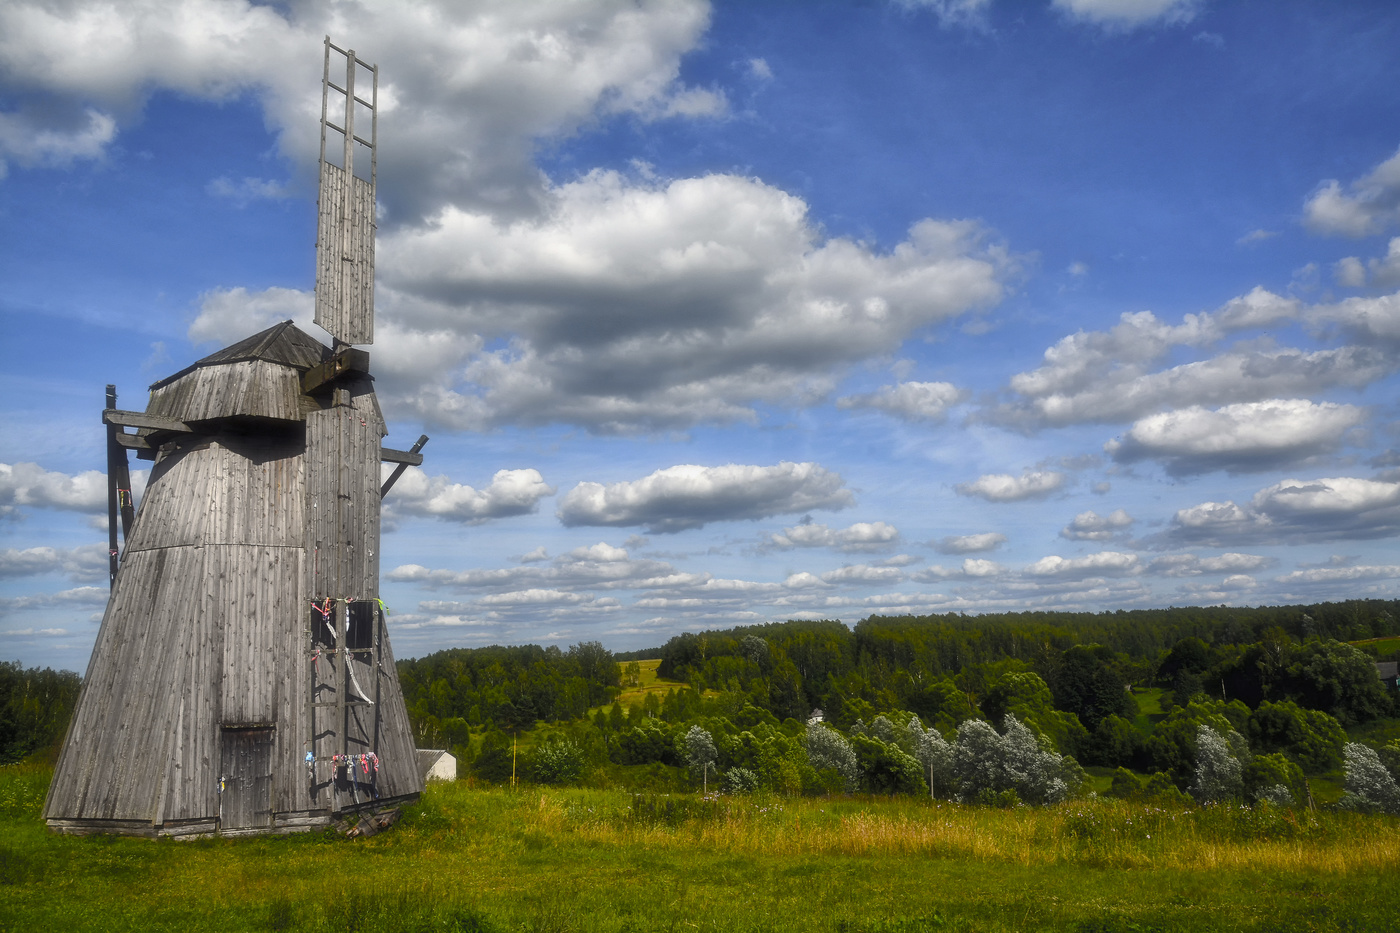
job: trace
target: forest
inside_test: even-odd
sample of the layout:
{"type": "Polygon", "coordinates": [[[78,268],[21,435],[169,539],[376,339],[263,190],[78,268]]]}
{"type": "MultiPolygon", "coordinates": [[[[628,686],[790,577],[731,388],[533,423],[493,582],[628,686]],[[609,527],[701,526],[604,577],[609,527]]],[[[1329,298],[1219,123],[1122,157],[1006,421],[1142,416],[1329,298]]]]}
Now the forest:
{"type": "Polygon", "coordinates": [[[653,650],[614,657],[597,642],[557,648],[455,649],[400,663],[401,678],[420,745],[450,746],[472,778],[493,783],[517,774],[544,783],[580,783],[591,779],[675,789],[698,785],[797,793],[852,791],[1051,801],[1095,786],[1119,796],[1222,796],[1251,802],[1264,796],[1308,802],[1316,789],[1332,800],[1340,796],[1347,757],[1365,749],[1400,778],[1396,688],[1379,677],[1376,662],[1400,658],[1400,603],[1356,600],[1343,603],[1261,608],[1208,607],[1106,612],[870,617],[850,628],[838,621],[797,621],[679,635],[653,650]],[[1225,784],[1213,789],[1199,786],[1201,768],[1217,746],[1225,784]],[[656,660],[652,688],[637,691],[642,657],[656,660]]]}

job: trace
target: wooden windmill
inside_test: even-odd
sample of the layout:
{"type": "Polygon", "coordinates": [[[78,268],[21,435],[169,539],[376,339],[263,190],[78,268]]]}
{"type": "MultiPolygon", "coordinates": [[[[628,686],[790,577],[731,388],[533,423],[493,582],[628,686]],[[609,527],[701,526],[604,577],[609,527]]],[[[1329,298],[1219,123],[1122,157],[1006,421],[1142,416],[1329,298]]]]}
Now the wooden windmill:
{"type": "Polygon", "coordinates": [[[152,385],[146,412],[116,410],[114,387],[108,386],[109,502],[113,589],[45,806],[46,821],[58,831],[170,835],[287,832],[326,824],[344,812],[389,806],[415,797],[423,788],[379,595],[380,502],[404,467],[421,463],[422,436],[410,452],[381,447],[386,431],[363,346],[372,343],[378,70],[325,39],[315,321],[334,338],[328,348],[287,321],[225,348],[152,385]],[[138,513],[131,508],[126,450],[155,462],[138,513]],[[332,58],[346,62],[343,87],[331,79],[332,58]],[[117,514],[121,516],[126,549],[117,563],[117,514]],[[383,460],[400,464],[387,483],[379,483],[383,460]],[[369,76],[368,93],[357,91],[357,73],[369,76]],[[344,141],[327,156],[328,133],[344,141]]]}

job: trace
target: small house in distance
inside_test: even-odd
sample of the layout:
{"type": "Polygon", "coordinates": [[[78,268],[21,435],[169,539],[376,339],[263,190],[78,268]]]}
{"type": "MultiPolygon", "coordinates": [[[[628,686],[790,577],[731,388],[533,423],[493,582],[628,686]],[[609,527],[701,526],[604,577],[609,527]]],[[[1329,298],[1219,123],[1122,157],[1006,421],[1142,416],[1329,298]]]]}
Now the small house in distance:
{"type": "Polygon", "coordinates": [[[420,774],[424,783],[431,781],[455,781],[457,776],[457,762],[455,757],[445,750],[433,749],[417,749],[417,757],[420,774]]]}

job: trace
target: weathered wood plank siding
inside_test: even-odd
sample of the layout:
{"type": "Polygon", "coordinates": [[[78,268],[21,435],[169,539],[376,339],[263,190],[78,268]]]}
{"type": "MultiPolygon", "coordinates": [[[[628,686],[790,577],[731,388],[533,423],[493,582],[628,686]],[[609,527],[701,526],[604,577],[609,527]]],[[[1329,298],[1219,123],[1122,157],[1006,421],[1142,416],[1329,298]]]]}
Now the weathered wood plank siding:
{"type": "Polygon", "coordinates": [[[272,439],[231,435],[182,439],[170,454],[162,456],[152,471],[141,507],[141,520],[136,523],[126,553],[154,548],[214,544],[237,544],[300,548],[304,543],[304,465],[299,431],[295,437],[272,439]]]}
{"type": "Polygon", "coordinates": [[[344,219],[346,173],[343,167],[323,161],[318,209],[317,266],[314,321],[343,343],[361,345],[373,343],[373,303],[375,230],[374,191],[368,180],[352,177],[352,203],[349,224],[344,219]]]}
{"type": "Polygon", "coordinates": [[[379,754],[381,761],[378,789],[381,797],[397,797],[421,793],[423,789],[422,777],[417,767],[416,750],[392,651],[386,631],[381,646],[381,672],[379,712],[379,754]]]}
{"type": "Polygon", "coordinates": [[[195,422],[238,417],[298,421],[301,417],[300,372],[295,368],[264,360],[245,360],[212,366],[199,367],[173,381],[152,389],[147,412],[186,422],[195,422]]]}
{"type": "MultiPolygon", "coordinates": [[[[345,643],[345,599],[374,600],[379,586],[380,442],[385,430],[370,376],[338,384],[334,397],[296,403],[306,419],[249,433],[248,421],[206,422],[203,430],[164,447],[151,473],[44,809],[51,826],[66,832],[100,831],[176,835],[236,830],[220,825],[219,777],[236,749],[226,745],[253,727],[270,730],[270,820],[240,811],[237,821],[283,832],[325,822],[335,810],[413,795],[421,790],[412,737],[386,630],[377,627],[378,648],[325,652],[345,643]],[[334,781],[330,761],[305,763],[308,749],[318,757],[375,752],[381,761],[378,773],[334,781]],[[311,600],[334,598],[333,631],[318,619],[308,627],[311,600]]],[[[248,404],[263,405],[269,397],[241,387],[240,360],[203,367],[227,372],[202,378],[204,386],[226,386],[248,404]]],[[[197,421],[189,412],[215,412],[215,405],[177,407],[179,393],[169,393],[162,414],[197,421]]],[[[165,385],[168,389],[198,373],[197,368],[165,385]]],[[[274,367],[297,376],[296,365],[274,367]]]]}

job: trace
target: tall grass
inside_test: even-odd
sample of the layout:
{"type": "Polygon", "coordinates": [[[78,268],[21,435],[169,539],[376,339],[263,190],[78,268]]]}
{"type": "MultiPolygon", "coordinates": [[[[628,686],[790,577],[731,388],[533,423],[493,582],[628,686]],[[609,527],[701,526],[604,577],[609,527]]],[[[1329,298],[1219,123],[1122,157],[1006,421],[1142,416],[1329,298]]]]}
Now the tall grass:
{"type": "Polygon", "coordinates": [[[1203,808],[1164,807],[1114,800],[1077,801],[1046,808],[991,809],[944,802],[915,802],[904,799],[826,800],[806,798],[633,795],[625,804],[614,794],[564,791],[544,794],[526,820],[534,830],[562,836],[572,833],[597,845],[647,845],[712,848],[778,857],[821,856],[944,858],[1040,865],[1064,863],[1192,870],[1221,868],[1338,873],[1388,869],[1400,866],[1400,841],[1395,821],[1344,813],[1317,813],[1269,807],[1216,806],[1203,808]]]}
{"type": "Polygon", "coordinates": [[[1046,930],[1346,930],[1386,926],[1392,911],[1390,880],[1400,865],[1399,822],[1393,818],[1238,808],[1170,809],[1100,799],[1043,809],[991,809],[912,799],[709,797],[588,790],[472,790],[461,784],[433,786],[392,831],[351,841],[332,834],[185,842],[52,835],[38,819],[46,770],[0,768],[0,930],[79,930],[542,931],[757,930],[789,931],[1046,930]]]}

